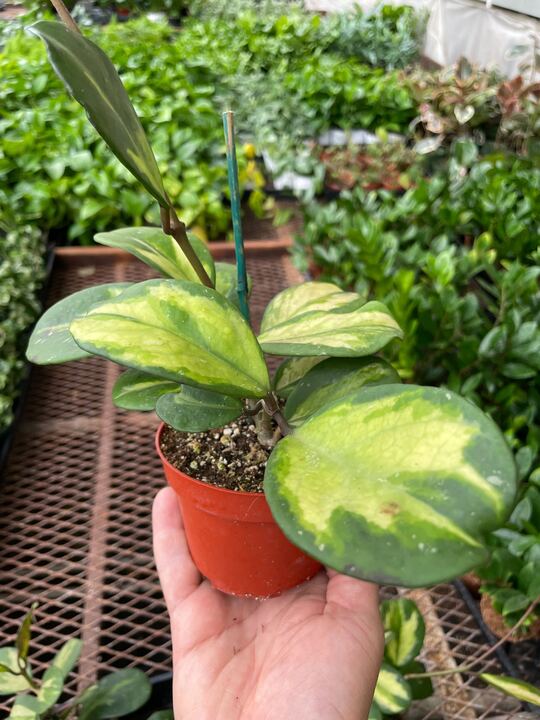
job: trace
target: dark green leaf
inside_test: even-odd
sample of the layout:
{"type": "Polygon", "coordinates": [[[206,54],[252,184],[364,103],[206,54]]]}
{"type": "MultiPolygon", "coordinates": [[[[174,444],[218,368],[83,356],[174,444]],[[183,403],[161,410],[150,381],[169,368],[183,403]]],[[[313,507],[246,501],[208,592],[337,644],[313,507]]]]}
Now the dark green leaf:
{"type": "MultiPolygon", "coordinates": [[[[427,677],[423,678],[406,678],[411,690],[412,700],[420,700],[425,699],[433,694],[434,690],[431,678],[427,677]]],[[[423,663],[417,660],[414,660],[399,669],[405,677],[410,674],[422,674],[427,672],[426,667],[423,663]]]]}
{"type": "Polygon", "coordinates": [[[136,370],[128,370],[120,375],[113,388],[112,396],[114,404],[118,407],[129,410],[150,411],[154,410],[158,399],[163,395],[170,393],[179,392],[180,384],[136,370]]]}
{"type": "Polygon", "coordinates": [[[400,382],[399,375],[387,362],[379,358],[329,358],[315,365],[297,384],[288,399],[284,411],[285,416],[293,426],[303,423],[313,414],[330,403],[345,397],[351,393],[365,386],[400,382]]]}
{"type": "Polygon", "coordinates": [[[85,693],[80,711],[79,720],[105,720],[109,718],[122,717],[142,707],[148,700],[151,694],[151,686],[150,682],[144,673],[137,669],[125,669],[107,675],[85,693]]]}
{"type": "Polygon", "coordinates": [[[24,618],[17,633],[16,642],[16,646],[18,654],[18,661],[19,665],[26,665],[29,649],[31,637],[31,628],[33,620],[34,611],[38,604],[34,603],[29,611],[24,618]]]}
{"type": "Polygon", "coordinates": [[[182,385],[179,393],[162,395],[158,400],[156,406],[156,412],[161,419],[169,425],[177,430],[188,432],[201,432],[209,429],[221,427],[240,416],[243,410],[240,399],[184,385],[182,385]]]}
{"type": "Polygon", "coordinates": [[[162,207],[167,207],[169,203],[157,164],[139,119],[136,114],[115,68],[102,50],[82,35],[67,28],[59,22],[41,21],[30,27],[30,31],[42,39],[46,44],[50,60],[55,70],[76,100],[85,108],[92,123],[117,157],[157,200],[162,207]]]}

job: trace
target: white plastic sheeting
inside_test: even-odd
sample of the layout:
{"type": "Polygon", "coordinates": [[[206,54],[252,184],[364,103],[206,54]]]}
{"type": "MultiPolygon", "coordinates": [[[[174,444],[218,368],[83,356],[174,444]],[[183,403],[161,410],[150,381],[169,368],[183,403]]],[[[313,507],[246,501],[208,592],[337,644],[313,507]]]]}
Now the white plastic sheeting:
{"type": "MultiPolygon", "coordinates": [[[[501,9],[480,0],[383,0],[387,3],[411,5],[418,8],[427,8],[430,14],[423,53],[429,58],[443,66],[452,65],[462,56],[483,67],[495,67],[510,78],[518,73],[518,67],[523,61],[532,65],[535,43],[540,46],[540,21],[526,15],[501,9]],[[510,57],[511,51],[518,45],[528,47],[520,57],[510,57]]],[[[306,0],[306,6],[311,9],[329,12],[349,10],[358,4],[368,12],[379,4],[381,0],[306,0]]],[[[535,3],[540,4],[540,0],[522,0],[522,4],[535,3]]]]}

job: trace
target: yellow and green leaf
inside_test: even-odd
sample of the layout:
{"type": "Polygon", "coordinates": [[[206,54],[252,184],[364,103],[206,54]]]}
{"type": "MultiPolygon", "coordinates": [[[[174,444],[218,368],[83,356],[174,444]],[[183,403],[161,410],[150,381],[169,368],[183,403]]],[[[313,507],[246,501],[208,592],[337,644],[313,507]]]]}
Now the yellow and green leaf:
{"type": "Polygon", "coordinates": [[[382,602],[380,607],[385,635],[388,634],[385,644],[385,657],[393,665],[399,667],[405,666],[417,656],[422,647],[425,634],[425,624],[422,616],[415,603],[407,598],[398,598],[382,602]]]}
{"type": "Polygon", "coordinates": [[[113,401],[116,406],[127,410],[150,411],[154,410],[158,399],[163,395],[180,391],[180,383],[158,377],[136,370],[131,369],[124,372],[118,379],[113,387],[112,396],[113,401]]]}
{"type": "Polygon", "coordinates": [[[108,358],[122,365],[182,384],[188,384],[237,397],[263,397],[269,392],[269,377],[261,350],[248,324],[235,307],[215,291],[199,284],[180,280],[150,280],[133,286],[113,301],[103,304],[83,317],[72,322],[70,330],[77,343],[86,351],[108,358]]]}
{"type": "Polygon", "coordinates": [[[156,161],[141,124],[115,68],[105,53],[96,45],[81,34],[69,29],[59,22],[40,21],[29,27],[30,31],[45,42],[52,66],[73,96],[85,109],[94,127],[120,161],[143,185],[162,207],[168,207],[169,203],[156,161]]]}
{"type": "Polygon", "coordinates": [[[374,700],[379,709],[385,714],[396,715],[406,710],[411,703],[411,692],[408,683],[398,671],[388,664],[383,662],[379,674],[374,695],[374,700]]]}
{"type": "Polygon", "coordinates": [[[286,359],[278,366],[273,379],[273,387],[278,396],[284,398],[288,398],[300,380],[316,365],[324,360],[324,356],[322,357],[310,356],[312,357],[291,357],[286,359]]]}
{"type": "Polygon", "coordinates": [[[384,304],[375,301],[364,303],[364,299],[355,293],[344,292],[332,284],[312,282],[290,288],[277,295],[269,304],[264,314],[259,341],[264,351],[271,354],[313,356],[357,357],[371,354],[382,348],[392,339],[402,337],[402,331],[384,304]]]}
{"type": "Polygon", "coordinates": [[[517,698],[521,701],[535,705],[540,706],[540,689],[529,683],[508,676],[500,675],[495,675],[487,673],[482,673],[478,676],[490,685],[498,689],[507,695],[517,698]]]}
{"type": "Polygon", "coordinates": [[[448,391],[428,387],[383,385],[362,389],[323,408],[278,444],[269,458],[264,479],[265,492],[274,517],[291,541],[325,564],[341,572],[376,582],[416,587],[451,579],[486,561],[489,555],[486,539],[490,532],[505,522],[515,501],[517,478],[513,457],[496,425],[473,404],[448,391]]]}
{"type": "Polygon", "coordinates": [[[188,386],[183,384],[179,393],[162,395],[158,400],[156,406],[156,412],[161,419],[176,430],[187,432],[202,432],[210,429],[222,427],[241,415],[243,408],[241,401],[236,398],[188,386]]]}
{"type": "Polygon", "coordinates": [[[81,359],[90,355],[77,345],[71,334],[69,327],[73,320],[86,314],[90,309],[119,295],[131,285],[131,283],[111,283],[85,289],[75,293],[61,300],[46,311],[38,321],[30,338],[27,353],[28,360],[37,364],[52,364],[81,359]]]}
{"type": "Polygon", "coordinates": [[[361,298],[355,293],[349,293],[342,291],[336,284],[323,282],[307,282],[287,288],[282,291],[271,300],[266,309],[261,324],[261,333],[282,324],[303,313],[315,310],[328,310],[361,298]]]}
{"type": "MultiPolygon", "coordinates": [[[[215,265],[216,276],[215,277],[215,288],[231,302],[237,307],[239,307],[239,302],[237,286],[237,269],[235,265],[227,262],[217,262],[215,265]]],[[[248,274],[248,292],[250,295],[252,288],[252,279],[248,274]]]]}
{"type": "Polygon", "coordinates": [[[313,414],[328,404],[340,398],[345,398],[355,391],[365,386],[394,383],[400,383],[400,378],[396,371],[384,359],[372,358],[329,358],[317,364],[299,381],[287,400],[284,410],[285,416],[289,423],[296,426],[304,422],[313,414]]]}
{"type": "MultiPolygon", "coordinates": [[[[130,253],[146,264],[159,272],[165,277],[200,282],[199,278],[177,242],[173,237],[164,233],[159,227],[128,227],[108,232],[98,233],[94,236],[96,242],[108,246],[121,249],[130,253]]],[[[190,232],[188,236],[190,243],[213,283],[215,280],[215,269],[213,259],[206,243],[190,232]]]]}

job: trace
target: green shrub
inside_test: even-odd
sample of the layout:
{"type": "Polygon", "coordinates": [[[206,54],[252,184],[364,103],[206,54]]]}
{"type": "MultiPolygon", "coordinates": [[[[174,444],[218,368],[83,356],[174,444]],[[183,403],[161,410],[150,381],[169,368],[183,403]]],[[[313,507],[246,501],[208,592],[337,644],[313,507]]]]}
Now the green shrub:
{"type": "MultiPolygon", "coordinates": [[[[402,87],[398,77],[327,51],[336,36],[331,23],[294,9],[287,15],[264,17],[250,9],[233,18],[186,19],[180,33],[165,23],[154,23],[144,19],[84,30],[96,39],[117,66],[154,147],[167,190],[186,222],[211,240],[223,235],[231,228],[226,198],[228,192],[221,113],[229,105],[237,111],[237,126],[244,137],[276,138],[286,146],[288,137],[298,143],[333,125],[344,127],[355,125],[403,129],[415,113],[410,93],[402,87]]],[[[67,233],[68,240],[89,243],[94,233],[123,225],[158,222],[157,214],[141,188],[106,151],[94,130],[87,125],[83,109],[66,95],[46,61],[45,52],[37,39],[5,26],[0,61],[0,212],[16,204],[26,221],[67,233]]],[[[258,183],[241,151],[239,162],[244,187],[258,183]]]]}
{"type": "Polygon", "coordinates": [[[537,464],[540,441],[540,389],[537,379],[540,368],[540,329],[538,323],[540,308],[538,234],[540,170],[527,161],[498,158],[480,163],[459,182],[450,173],[424,181],[400,197],[384,191],[377,194],[354,191],[329,204],[312,203],[305,210],[306,227],[303,237],[298,240],[296,256],[300,266],[328,279],[386,302],[405,331],[405,340],[392,351],[403,375],[425,384],[444,384],[474,401],[493,416],[516,451],[528,447],[532,457],[531,468],[537,464]]]}
{"type": "Polygon", "coordinates": [[[22,226],[5,232],[0,228],[0,414],[0,433],[8,427],[13,417],[13,403],[18,394],[26,363],[23,358],[27,340],[26,332],[37,317],[41,309],[37,297],[44,275],[44,253],[42,235],[35,227],[22,226]]]}

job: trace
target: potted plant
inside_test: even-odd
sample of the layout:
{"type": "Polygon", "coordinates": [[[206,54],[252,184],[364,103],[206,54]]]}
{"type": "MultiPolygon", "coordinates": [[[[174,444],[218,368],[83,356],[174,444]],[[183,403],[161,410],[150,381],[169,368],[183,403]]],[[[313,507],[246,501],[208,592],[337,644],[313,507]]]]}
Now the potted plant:
{"type": "Polygon", "coordinates": [[[82,36],[68,14],[61,8],[66,24],[39,21],[31,30],[45,41],[53,65],[118,158],[159,202],[163,228],[120,229],[96,239],[128,250],[165,277],[136,284],[114,283],[78,292],[52,307],[39,321],[29,342],[28,357],[36,363],[55,363],[98,355],[127,367],[112,393],[119,406],[155,411],[184,445],[198,432],[201,443],[221,437],[215,429],[230,425],[222,436],[242,439],[239,468],[251,461],[254,439],[244,442],[251,417],[260,450],[267,450],[262,493],[215,487],[200,467],[175,467],[160,427],[157,442],[169,481],[177,491],[194,560],[210,580],[227,592],[260,596],[275,594],[315,573],[321,562],[343,573],[373,581],[420,587],[454,577],[489,560],[487,535],[506,520],[514,505],[517,481],[514,460],[498,428],[477,407],[446,389],[401,385],[396,371],[375,354],[403,334],[387,308],[329,283],[310,282],[284,290],[267,307],[258,337],[250,326],[245,273],[240,272],[238,288],[230,267],[214,263],[205,245],[187,234],[167,196],[152,152],[115,69],[103,52],[82,36]],[[271,379],[263,354],[287,356],[277,375],[271,379]]]}

